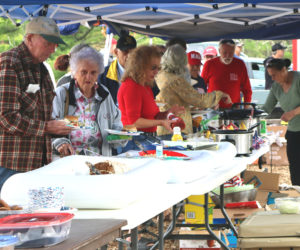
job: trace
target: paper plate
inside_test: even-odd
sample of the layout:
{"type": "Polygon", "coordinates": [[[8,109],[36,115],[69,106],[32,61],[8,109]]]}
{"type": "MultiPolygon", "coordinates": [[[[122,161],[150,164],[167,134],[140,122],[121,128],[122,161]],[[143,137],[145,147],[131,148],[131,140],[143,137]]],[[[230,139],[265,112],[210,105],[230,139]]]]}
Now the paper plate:
{"type": "Polygon", "coordinates": [[[133,136],[137,136],[143,133],[144,132],[139,131],[135,132],[126,131],[122,131],[109,129],[105,129],[108,133],[118,135],[126,135],[133,136]]]}

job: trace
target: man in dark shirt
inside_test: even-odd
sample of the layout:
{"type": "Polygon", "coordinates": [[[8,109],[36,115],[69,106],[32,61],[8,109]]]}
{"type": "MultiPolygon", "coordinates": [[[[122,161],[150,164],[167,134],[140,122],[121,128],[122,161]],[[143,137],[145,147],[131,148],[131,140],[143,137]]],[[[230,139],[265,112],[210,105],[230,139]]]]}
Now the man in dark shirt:
{"type": "Polygon", "coordinates": [[[265,89],[271,89],[272,83],[273,83],[272,79],[268,73],[267,70],[267,64],[271,59],[275,58],[279,59],[284,57],[284,50],[288,47],[283,46],[279,43],[277,43],[272,46],[272,56],[269,57],[265,59],[263,63],[264,63],[265,69],[265,89]]]}
{"type": "Polygon", "coordinates": [[[191,83],[194,89],[195,89],[200,93],[206,93],[207,91],[205,83],[202,77],[199,76],[200,70],[202,64],[201,61],[201,54],[195,51],[192,51],[187,54],[188,58],[188,64],[187,66],[189,70],[191,77],[191,83]]]}

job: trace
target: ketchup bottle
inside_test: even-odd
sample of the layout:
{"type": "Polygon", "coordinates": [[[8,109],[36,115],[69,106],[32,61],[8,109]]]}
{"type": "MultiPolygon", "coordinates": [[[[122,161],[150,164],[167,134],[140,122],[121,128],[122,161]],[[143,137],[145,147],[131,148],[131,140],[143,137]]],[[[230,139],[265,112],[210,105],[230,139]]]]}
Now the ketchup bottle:
{"type": "Polygon", "coordinates": [[[174,128],[175,127],[180,127],[181,131],[182,130],[185,128],[185,124],[182,118],[179,117],[174,115],[173,113],[169,113],[167,117],[169,120],[176,121],[170,124],[170,125],[173,130],[174,128]]]}

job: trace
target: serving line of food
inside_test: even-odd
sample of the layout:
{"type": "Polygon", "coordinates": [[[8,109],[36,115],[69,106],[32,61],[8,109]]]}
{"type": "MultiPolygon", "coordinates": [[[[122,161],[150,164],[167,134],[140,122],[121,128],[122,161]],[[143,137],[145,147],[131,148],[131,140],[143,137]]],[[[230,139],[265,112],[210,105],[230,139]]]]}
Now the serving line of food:
{"type": "MultiPolygon", "coordinates": [[[[15,175],[8,179],[2,188],[1,197],[10,204],[19,204],[25,207],[29,206],[28,191],[33,188],[63,186],[65,198],[65,206],[80,209],[75,212],[75,219],[91,219],[102,218],[125,219],[129,223],[121,229],[132,229],[132,249],[137,249],[137,227],[160,213],[162,217],[162,212],[193,194],[204,194],[217,187],[245,169],[248,162],[242,158],[236,159],[236,148],[230,142],[220,142],[217,150],[206,150],[184,151],[190,160],[171,160],[151,158],[132,155],[115,157],[78,156],[71,156],[60,159],[42,168],[25,173],[15,175]],[[112,166],[115,174],[104,175],[104,174],[90,176],[93,172],[91,166],[97,167],[98,163],[107,170],[112,166]]],[[[160,246],[163,250],[163,236],[161,228],[160,246]]],[[[257,155],[254,150],[253,155],[257,155]]]]}

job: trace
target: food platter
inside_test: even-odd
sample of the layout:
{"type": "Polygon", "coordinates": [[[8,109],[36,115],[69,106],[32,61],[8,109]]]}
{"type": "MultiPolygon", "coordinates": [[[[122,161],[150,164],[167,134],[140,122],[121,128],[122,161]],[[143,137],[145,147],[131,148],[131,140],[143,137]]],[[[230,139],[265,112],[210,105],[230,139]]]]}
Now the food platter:
{"type": "Polygon", "coordinates": [[[122,131],[110,129],[105,129],[108,133],[118,135],[125,135],[134,136],[138,136],[144,132],[139,131],[135,132],[127,131],[122,131]]]}

